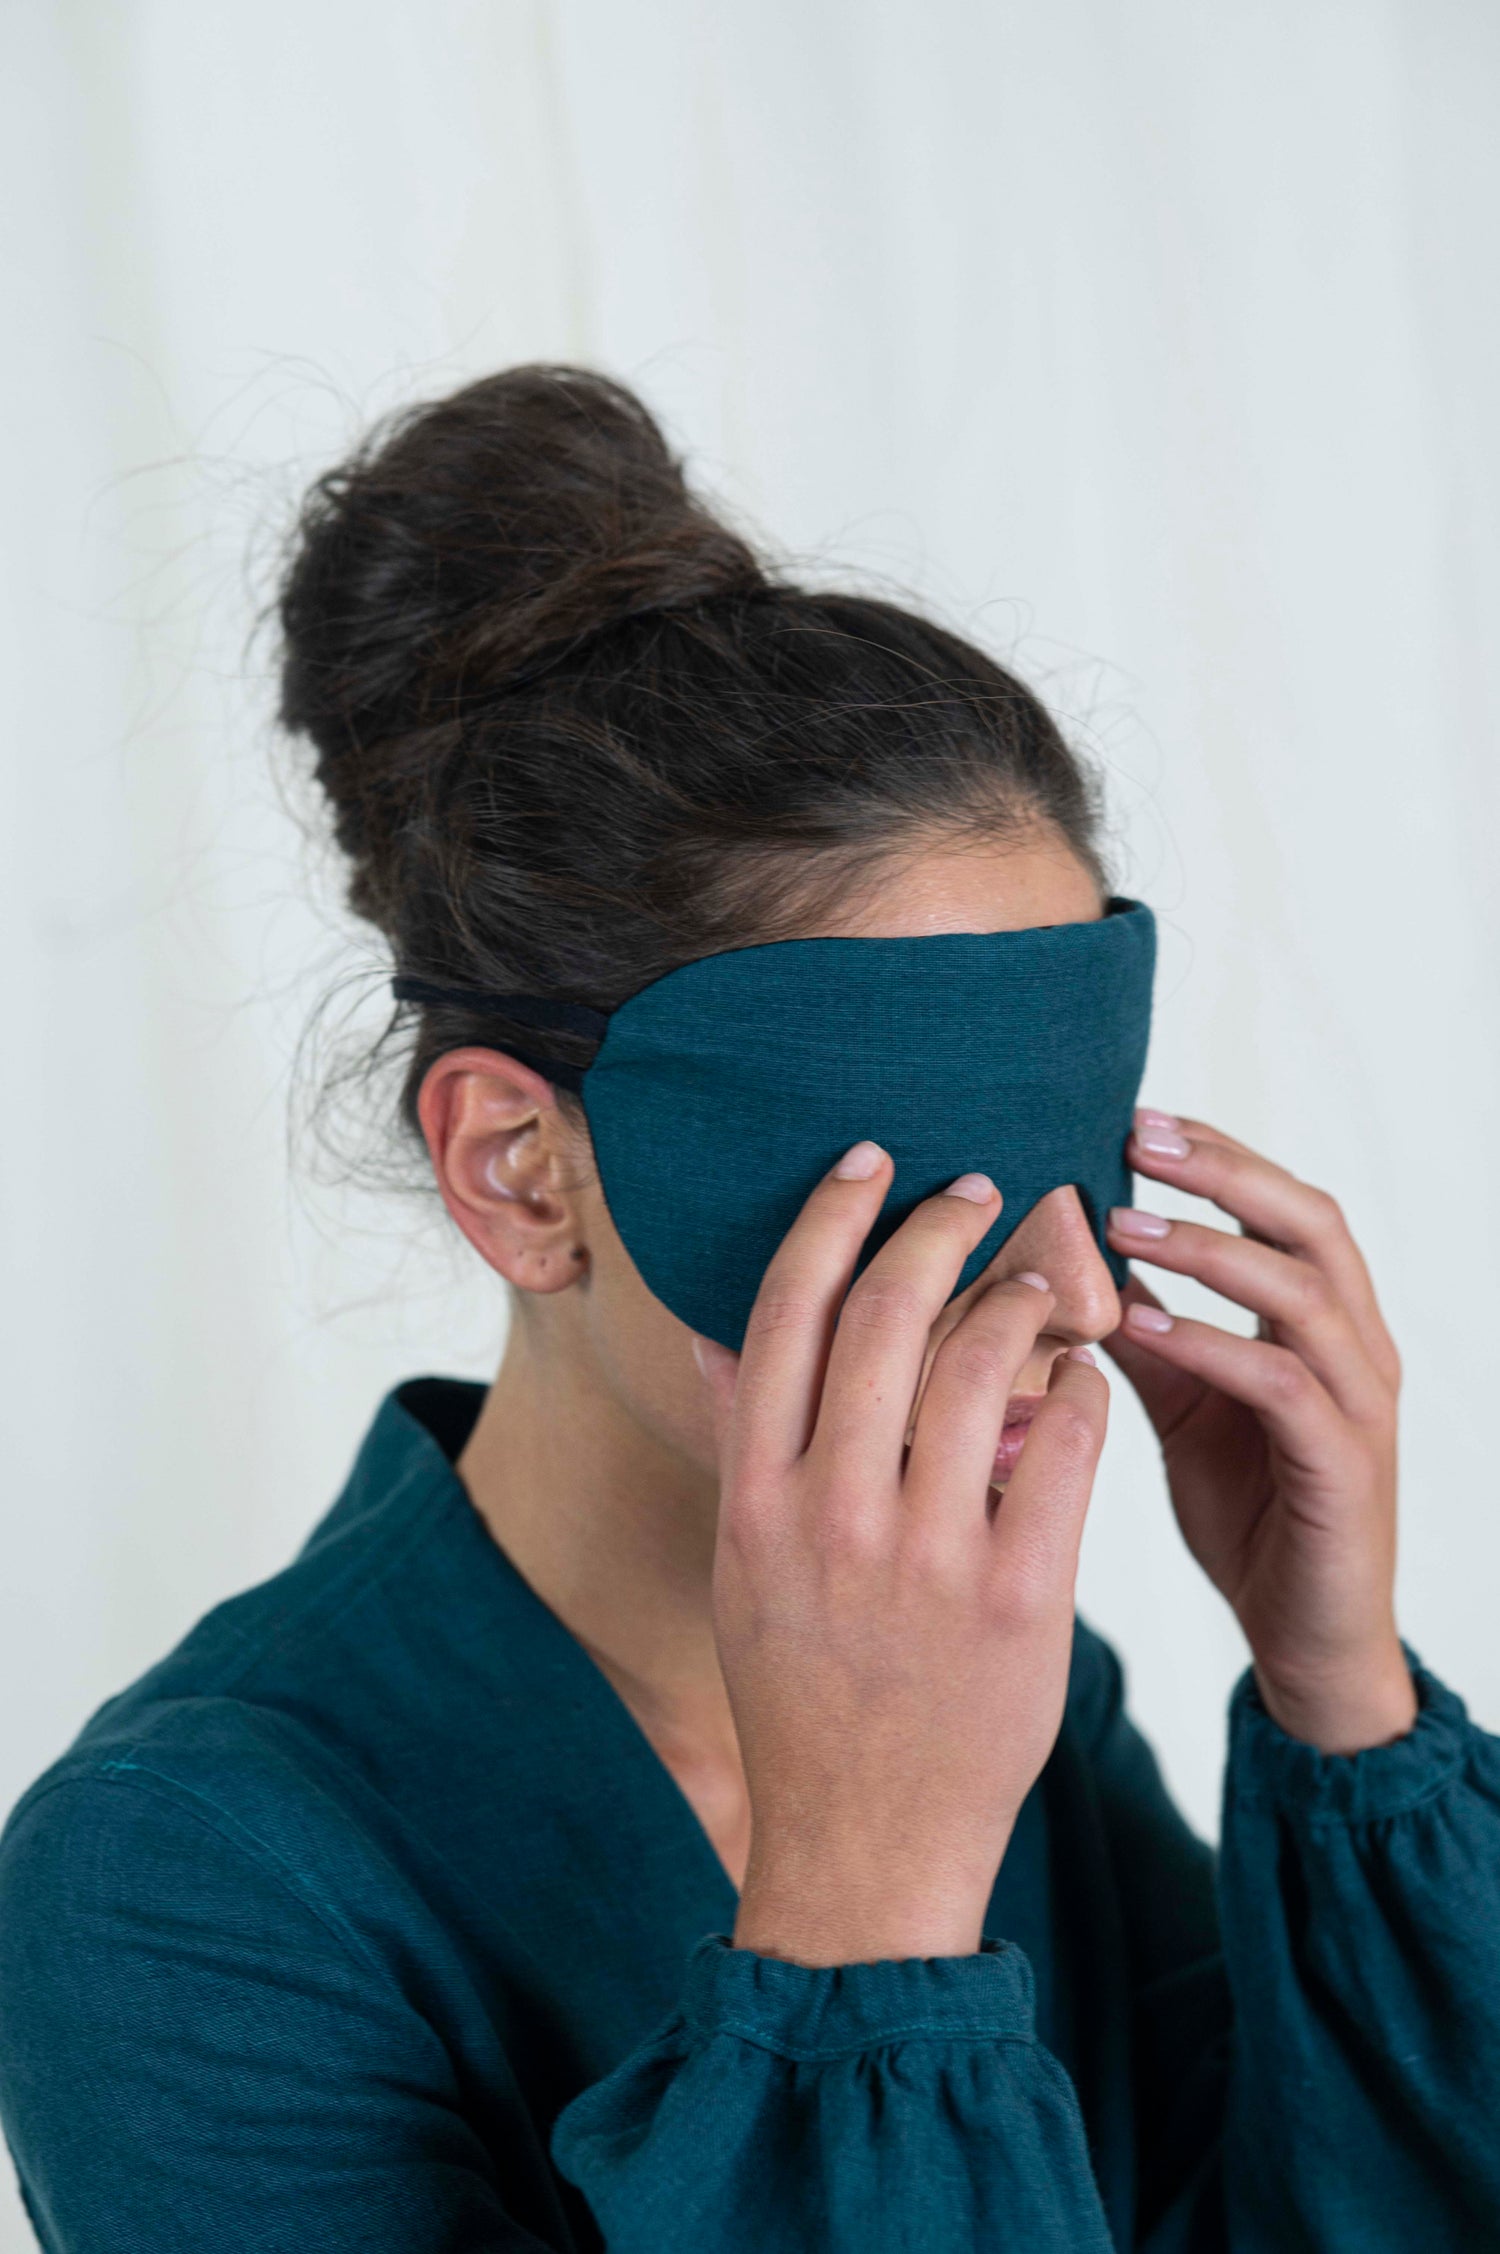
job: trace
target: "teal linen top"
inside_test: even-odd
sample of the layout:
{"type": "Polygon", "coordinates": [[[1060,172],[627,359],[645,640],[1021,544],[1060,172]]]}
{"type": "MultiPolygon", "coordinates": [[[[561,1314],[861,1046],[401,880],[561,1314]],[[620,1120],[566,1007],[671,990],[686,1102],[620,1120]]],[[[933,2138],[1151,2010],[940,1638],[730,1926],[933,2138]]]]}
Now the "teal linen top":
{"type": "Polygon", "coordinates": [[[1280,1732],[1244,1676],[1233,1693],[1219,1858],[1182,1821],[1123,1706],[1120,1663],[1097,1634],[1077,1626],[1064,1725],[1001,1866],[977,1953],[808,1969],[731,1946],[737,1896],[689,1803],[608,1681],[489,1536],[453,1467],[485,1396],[479,1384],[423,1377],[385,1397],[338,1502],[287,1570],[212,1611],[170,1656],[101,1710],[13,1813],[0,1848],[0,2109],[34,2227],[47,2254],[515,2254],[538,2249],[643,2254],[976,2254],[1229,2249],[1281,2254],[1500,2249],[1500,1746],[1412,1656],[1422,1711],[1408,1737],[1352,1757],[1326,1757],[1280,1732]]]}

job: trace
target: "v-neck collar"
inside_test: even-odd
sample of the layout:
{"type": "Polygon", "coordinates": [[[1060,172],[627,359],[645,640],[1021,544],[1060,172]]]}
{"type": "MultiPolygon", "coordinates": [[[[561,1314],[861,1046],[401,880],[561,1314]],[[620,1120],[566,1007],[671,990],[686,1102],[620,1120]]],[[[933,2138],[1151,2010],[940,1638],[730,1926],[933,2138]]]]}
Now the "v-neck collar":
{"type": "MultiPolygon", "coordinates": [[[[504,1932],[508,1977],[568,2035],[573,2070],[585,2080],[602,2074],[676,2004],[690,1953],[706,1934],[732,1935],[739,1896],[689,1800],[613,1684],[494,1539],[455,1469],[488,1391],[479,1381],[423,1376],[394,1387],[379,1406],[340,1498],[307,1547],[347,1540],[353,1576],[381,1580],[388,1596],[384,1628],[405,1643],[402,1727],[419,1744],[424,1724],[444,1746],[430,1814],[435,1837],[470,1804],[484,1809],[487,1863],[463,1873],[479,1918],[504,1932]],[[559,1973],[559,1883],[566,1874],[568,1965],[588,1964],[586,1983],[559,1973]]],[[[1130,2144],[1127,2066],[1079,2054],[1077,2021],[1125,2027],[1124,1961],[1090,1761],[1072,1723],[1071,1704],[1049,1763],[1018,1812],[984,1928],[1025,1948],[1036,1974],[1038,2035],[1079,2079],[1090,2131],[1112,2149],[1130,2144]],[[1068,1940],[1059,1951],[1058,1900],[1063,1899],[1068,1940]]]]}
{"type": "Polygon", "coordinates": [[[397,1495],[436,1519],[428,1538],[408,1553],[408,1570],[423,1578],[427,1633],[461,1647],[465,1673],[481,1676],[511,1726],[498,1731],[488,1757],[504,1769],[519,1820],[523,1809],[566,1836],[570,1850],[590,1862],[605,1848],[606,1877],[638,1896],[644,1888],[698,1930],[731,1932],[740,1897],[691,1802],[615,1686],[559,1616],[525,1578],[482,1518],[455,1467],[483,1405],[488,1388],[477,1381],[427,1375],[398,1384],[382,1401],[331,1521],[397,1495]]]}

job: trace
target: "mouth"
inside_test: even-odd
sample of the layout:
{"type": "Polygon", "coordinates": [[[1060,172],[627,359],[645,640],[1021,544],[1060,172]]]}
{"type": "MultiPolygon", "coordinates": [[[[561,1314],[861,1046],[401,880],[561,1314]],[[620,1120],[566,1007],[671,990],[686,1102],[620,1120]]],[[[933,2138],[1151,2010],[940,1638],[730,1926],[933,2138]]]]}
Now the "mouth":
{"type": "Polygon", "coordinates": [[[1031,1423],[1045,1396],[1040,1394],[1013,1396],[1007,1405],[1003,1429],[996,1449],[990,1481],[991,1487],[1001,1487],[1010,1479],[1020,1458],[1031,1423]]]}

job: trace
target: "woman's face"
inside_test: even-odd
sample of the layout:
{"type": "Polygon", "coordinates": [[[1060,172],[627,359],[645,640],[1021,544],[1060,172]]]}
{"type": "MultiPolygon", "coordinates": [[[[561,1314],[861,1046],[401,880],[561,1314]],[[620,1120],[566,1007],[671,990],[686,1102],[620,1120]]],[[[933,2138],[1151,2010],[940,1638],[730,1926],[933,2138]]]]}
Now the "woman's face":
{"type": "MultiPolygon", "coordinates": [[[[618,1403],[657,1440],[708,1473],[716,1468],[706,1398],[691,1351],[691,1332],[648,1291],[611,1222],[580,1125],[575,1215],[588,1260],[579,1284],[552,1301],[548,1313],[585,1334],[578,1341],[618,1403]]],[[[808,931],[805,936],[907,937],[953,932],[1010,930],[1099,919],[1104,905],[1093,879],[1063,843],[1041,840],[1003,850],[936,850],[887,867],[865,904],[808,931]]],[[[1098,1248],[1076,1189],[1068,1185],[1051,1191],[1032,1209],[976,1280],[944,1308],[932,1330],[922,1383],[938,1346],[986,1284],[1028,1269],[1045,1274],[1057,1297],[1052,1317],[1010,1398],[1011,1431],[997,1458],[995,1484],[1003,1485],[1019,1451],[1028,1405],[1044,1393],[1051,1364],[1069,1345],[1095,1342],[1118,1326],[1121,1308],[1114,1280],[1098,1248]]]]}

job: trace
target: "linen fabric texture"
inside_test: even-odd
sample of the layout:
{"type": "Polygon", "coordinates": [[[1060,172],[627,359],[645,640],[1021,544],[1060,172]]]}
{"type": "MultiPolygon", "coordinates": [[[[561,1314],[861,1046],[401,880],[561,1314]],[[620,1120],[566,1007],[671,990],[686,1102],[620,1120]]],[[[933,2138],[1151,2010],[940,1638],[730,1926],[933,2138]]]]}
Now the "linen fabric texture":
{"type": "Polygon", "coordinates": [[[0,2114],[45,2254],[739,2254],[1471,2254],[1500,2245],[1500,1744],[1410,1652],[1421,1710],[1406,1738],[1350,1756],[1327,1756],[1282,1734],[1244,1673],[1231,1699],[1220,1856],[1185,1825],[1128,1710],[1117,1656],[1079,1621],[1058,1741],[1018,1816],[974,1954],[808,1968],[731,1946],[737,1895],[686,1797],[604,1674],[489,1536],[456,1470],[487,1389],[426,1377],[386,1396],[337,1504],[283,1572],[212,1611],[174,1652],[101,1711],[15,1810],[0,1846],[0,2114]]]}
{"type": "Polygon", "coordinates": [[[1105,1238],[1109,1205],[1130,1203],[1132,1177],[1124,1153],[1148,1050],[1156,945],[1155,919],[1145,903],[1112,894],[1100,919],[1009,931],[779,941],[705,956],[665,974],[616,1008],[580,1085],[606,1202],[615,1227],[649,1289],[691,1328],[738,1351],[763,1273],[813,1186],[851,1144],[868,1137],[894,1158],[893,1186],[858,1263],[862,1268],[918,1203],[970,1169],[989,1173],[1003,1194],[1002,1212],[964,1263],[953,1292],[969,1285],[1045,1194],[1075,1184],[1106,1262],[1119,1285],[1129,1270],[1105,1238]]]}

